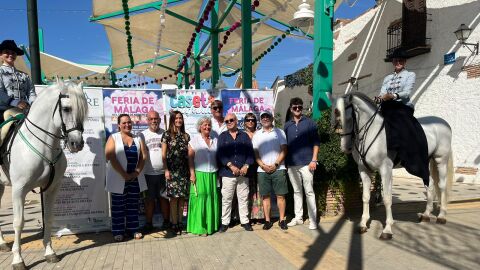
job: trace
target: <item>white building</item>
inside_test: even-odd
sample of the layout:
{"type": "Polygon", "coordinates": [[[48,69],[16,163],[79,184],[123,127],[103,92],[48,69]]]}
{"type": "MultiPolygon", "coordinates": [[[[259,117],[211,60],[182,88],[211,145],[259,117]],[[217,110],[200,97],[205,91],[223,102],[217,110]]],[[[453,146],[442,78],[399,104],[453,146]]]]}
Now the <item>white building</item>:
{"type": "MultiPolygon", "coordinates": [[[[378,94],[382,82],[385,76],[393,71],[392,63],[385,61],[387,54],[400,45],[412,56],[407,61],[407,69],[417,74],[416,85],[412,98],[415,105],[415,117],[433,115],[441,117],[448,121],[453,130],[453,139],[452,143],[456,181],[480,183],[480,56],[472,52],[473,46],[465,47],[460,44],[454,33],[462,23],[473,29],[467,42],[476,44],[480,39],[480,0],[385,0],[378,1],[378,5],[352,21],[339,21],[334,31],[334,55],[333,96],[339,96],[353,90],[363,92],[372,97],[378,94]],[[451,53],[450,58],[455,61],[449,64],[444,61],[444,56],[451,53]]],[[[396,170],[395,175],[403,177],[407,174],[404,170],[396,170]]]]}

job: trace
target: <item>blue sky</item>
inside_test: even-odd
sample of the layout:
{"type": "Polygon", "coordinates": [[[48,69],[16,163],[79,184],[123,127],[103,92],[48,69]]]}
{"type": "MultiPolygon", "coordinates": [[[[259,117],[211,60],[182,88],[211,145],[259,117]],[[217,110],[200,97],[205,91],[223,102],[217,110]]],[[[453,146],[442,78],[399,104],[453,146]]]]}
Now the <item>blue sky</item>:
{"type": "MultiPolygon", "coordinates": [[[[88,21],[92,13],[92,1],[88,0],[73,1],[57,0],[43,0],[38,2],[38,26],[44,30],[44,38],[45,52],[72,61],[85,64],[110,64],[110,52],[108,40],[102,26],[88,21]]],[[[306,66],[313,61],[313,41],[308,41],[290,38],[283,42],[265,57],[260,64],[256,76],[260,87],[270,87],[277,76],[284,76],[306,66]]],[[[19,44],[28,44],[28,34],[26,4],[27,0],[18,0],[14,1],[3,1],[0,10],[0,24],[2,28],[0,39],[13,39],[19,44]]],[[[345,0],[336,12],[336,18],[354,18],[375,5],[375,0],[345,0]],[[353,8],[348,7],[347,3],[356,3],[353,8]]],[[[223,77],[224,81],[229,85],[233,84],[233,80],[223,77]]]]}

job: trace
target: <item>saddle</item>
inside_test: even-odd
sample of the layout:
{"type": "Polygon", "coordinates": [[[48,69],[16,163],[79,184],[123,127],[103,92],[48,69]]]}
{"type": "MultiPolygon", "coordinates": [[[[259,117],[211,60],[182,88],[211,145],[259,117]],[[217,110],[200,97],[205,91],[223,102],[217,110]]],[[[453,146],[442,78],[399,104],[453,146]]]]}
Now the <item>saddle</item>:
{"type": "Polygon", "coordinates": [[[13,135],[16,134],[16,128],[21,121],[25,117],[22,110],[15,108],[11,108],[4,112],[4,119],[8,119],[6,121],[0,124],[1,128],[0,133],[0,164],[4,163],[3,162],[3,158],[6,153],[8,142],[13,135]]]}

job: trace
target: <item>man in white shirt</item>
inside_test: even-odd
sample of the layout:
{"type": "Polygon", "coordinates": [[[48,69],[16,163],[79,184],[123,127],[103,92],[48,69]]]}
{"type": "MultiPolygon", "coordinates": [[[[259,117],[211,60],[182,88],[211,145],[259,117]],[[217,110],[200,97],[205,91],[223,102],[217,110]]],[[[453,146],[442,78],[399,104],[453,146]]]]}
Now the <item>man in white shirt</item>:
{"type": "Polygon", "coordinates": [[[218,137],[222,132],[227,130],[226,124],[224,123],[223,110],[223,105],[222,101],[218,100],[214,100],[211,104],[210,108],[212,116],[211,120],[212,126],[210,137],[213,139],[218,138],[218,137]]]}
{"type": "Polygon", "coordinates": [[[149,153],[149,157],[146,162],[144,170],[148,189],[146,193],[145,206],[145,211],[146,223],[143,229],[145,234],[149,232],[153,229],[152,221],[155,208],[155,199],[157,199],[163,216],[163,220],[162,230],[168,229],[170,227],[170,223],[169,219],[170,215],[169,209],[170,209],[168,197],[166,195],[166,182],[163,167],[162,155],[161,138],[164,130],[160,128],[161,119],[157,111],[150,111],[147,115],[147,119],[149,128],[141,132],[140,135],[145,142],[145,144],[149,153]]]}
{"type": "Polygon", "coordinates": [[[265,223],[262,229],[269,230],[274,224],[270,221],[271,199],[270,197],[273,190],[276,195],[280,216],[279,225],[282,230],[288,229],[285,219],[285,211],[286,205],[285,196],[288,192],[288,187],[286,179],[286,169],[284,163],[287,151],[287,141],[284,131],[273,126],[273,116],[271,112],[267,111],[260,114],[262,129],[254,134],[252,141],[256,160],[259,165],[258,170],[258,179],[259,191],[263,199],[263,205],[265,217],[265,223]]]}

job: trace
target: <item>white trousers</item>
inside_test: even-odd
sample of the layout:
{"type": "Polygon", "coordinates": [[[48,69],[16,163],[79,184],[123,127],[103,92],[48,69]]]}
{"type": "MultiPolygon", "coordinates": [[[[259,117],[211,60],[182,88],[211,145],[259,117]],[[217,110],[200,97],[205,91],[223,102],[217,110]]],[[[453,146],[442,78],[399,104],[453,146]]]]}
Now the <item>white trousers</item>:
{"type": "Polygon", "coordinates": [[[229,177],[222,177],[222,187],[221,191],[222,195],[222,224],[227,225],[230,223],[232,206],[232,203],[235,191],[236,191],[238,202],[238,206],[241,224],[245,224],[249,223],[248,214],[248,202],[249,186],[249,182],[248,178],[241,176],[233,178],[229,177]]]}
{"type": "Polygon", "coordinates": [[[317,210],[316,205],[315,194],[313,188],[313,172],[310,171],[308,165],[303,166],[292,166],[288,168],[288,175],[294,191],[294,199],[295,219],[301,220],[303,216],[303,189],[305,190],[306,200],[308,209],[308,213],[310,221],[316,222],[316,216],[317,210]]]}

